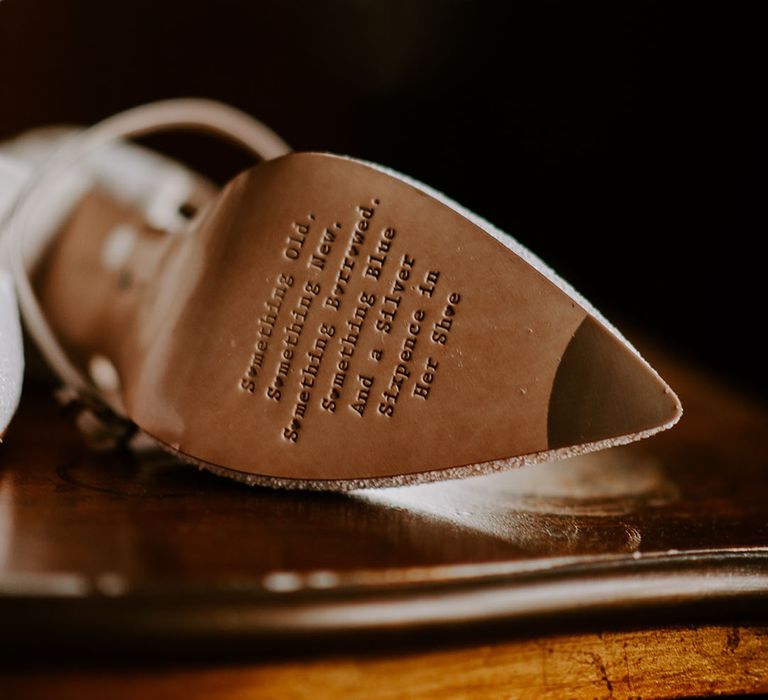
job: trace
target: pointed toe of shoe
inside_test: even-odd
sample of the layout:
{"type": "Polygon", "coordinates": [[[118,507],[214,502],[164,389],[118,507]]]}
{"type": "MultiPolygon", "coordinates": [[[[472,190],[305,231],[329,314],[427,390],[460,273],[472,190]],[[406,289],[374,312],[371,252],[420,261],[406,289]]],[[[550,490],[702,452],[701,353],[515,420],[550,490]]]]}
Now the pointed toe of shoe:
{"type": "Polygon", "coordinates": [[[555,449],[636,435],[665,429],[674,425],[683,413],[679,399],[651,367],[614,335],[592,317],[588,315],[579,327],[567,347],[557,371],[550,399],[548,417],[548,437],[550,449],[555,449]]]}

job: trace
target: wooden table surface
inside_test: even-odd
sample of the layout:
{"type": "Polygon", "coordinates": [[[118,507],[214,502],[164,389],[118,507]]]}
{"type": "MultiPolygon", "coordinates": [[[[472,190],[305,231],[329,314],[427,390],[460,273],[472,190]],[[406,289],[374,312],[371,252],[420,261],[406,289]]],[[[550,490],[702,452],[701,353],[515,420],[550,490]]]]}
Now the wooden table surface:
{"type": "Polygon", "coordinates": [[[373,697],[658,697],[768,691],[768,411],[665,357],[650,353],[650,358],[681,396],[687,413],[676,429],[639,444],[565,462],[472,479],[406,488],[327,495],[251,488],[198,471],[151,450],[95,455],[84,449],[75,428],[43,388],[28,386],[22,408],[0,451],[0,614],[4,663],[0,671],[0,697],[373,697]]]}

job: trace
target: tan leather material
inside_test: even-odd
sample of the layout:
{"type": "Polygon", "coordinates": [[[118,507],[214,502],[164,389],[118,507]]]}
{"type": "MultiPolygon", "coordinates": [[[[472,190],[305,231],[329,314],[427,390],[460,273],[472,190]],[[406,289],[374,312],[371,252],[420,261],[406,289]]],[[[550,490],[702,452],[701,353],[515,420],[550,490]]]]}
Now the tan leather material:
{"type": "Polygon", "coordinates": [[[639,357],[628,354],[623,344],[592,317],[587,316],[568,345],[559,365],[550,399],[548,422],[548,442],[551,449],[647,430],[674,420],[679,410],[679,402],[661,379],[650,375],[645,364],[639,357]]]}
{"type": "Polygon", "coordinates": [[[257,165],[228,184],[192,235],[164,236],[148,229],[130,212],[96,193],[84,201],[62,231],[39,276],[40,296],[57,332],[85,368],[96,354],[110,359],[120,378],[117,400],[140,428],[193,460],[246,474],[296,480],[359,480],[417,473],[503,460],[562,447],[636,433],[673,421],[680,410],[675,398],[649,368],[572,299],[519,256],[457,212],[401,180],[360,163],[329,155],[298,153],[257,165]],[[569,428],[570,405],[593,410],[594,402],[573,399],[594,380],[611,381],[587,372],[594,351],[603,371],[623,377],[630,366],[632,398],[616,390],[597,409],[597,429],[583,415],[569,428]],[[130,223],[135,241],[123,265],[107,266],[115,228],[130,223]],[[604,363],[599,333],[609,336],[613,360],[604,363]],[[552,412],[549,399],[557,376],[558,384],[552,412]],[[566,349],[570,364],[557,374],[566,349]],[[619,421],[605,419],[612,410],[622,414],[619,421]]]}

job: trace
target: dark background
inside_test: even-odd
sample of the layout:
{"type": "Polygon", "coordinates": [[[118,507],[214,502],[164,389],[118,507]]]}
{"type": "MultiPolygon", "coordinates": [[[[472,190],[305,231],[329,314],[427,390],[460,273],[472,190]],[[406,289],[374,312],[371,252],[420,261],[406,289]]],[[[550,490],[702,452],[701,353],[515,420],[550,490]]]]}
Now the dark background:
{"type": "MultiPolygon", "coordinates": [[[[297,150],[327,150],[380,162],[428,182],[508,231],[542,257],[617,323],[642,328],[676,353],[765,398],[768,390],[763,329],[765,319],[764,262],[766,132],[763,27],[751,5],[691,3],[544,3],[342,0],[335,2],[126,2],[58,0],[0,0],[0,139],[30,127],[55,122],[89,123],[132,105],[170,96],[207,96],[230,102],[268,122],[297,150]]],[[[233,153],[178,137],[158,143],[200,165],[211,162],[217,177],[226,178],[246,164],[233,153]]]]}

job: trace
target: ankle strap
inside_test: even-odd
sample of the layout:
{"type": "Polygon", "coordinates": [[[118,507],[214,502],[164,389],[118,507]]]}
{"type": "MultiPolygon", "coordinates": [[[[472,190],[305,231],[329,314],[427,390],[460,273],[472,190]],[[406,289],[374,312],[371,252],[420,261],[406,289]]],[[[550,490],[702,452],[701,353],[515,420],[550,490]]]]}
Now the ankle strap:
{"type": "MultiPolygon", "coordinates": [[[[28,329],[49,364],[68,390],[87,405],[104,405],[106,401],[92,381],[69,359],[49,325],[38,301],[28,275],[25,242],[32,217],[46,215],[52,206],[47,197],[62,178],[82,160],[110,143],[164,130],[192,130],[210,133],[234,143],[260,159],[271,159],[287,153],[290,149],[274,132],[260,122],[240,111],[218,102],[196,99],[181,99],[158,102],[127,110],[72,136],[64,144],[20,190],[8,222],[8,255],[16,286],[23,318],[28,329]]],[[[108,407],[119,414],[117,407],[108,407]]]]}

